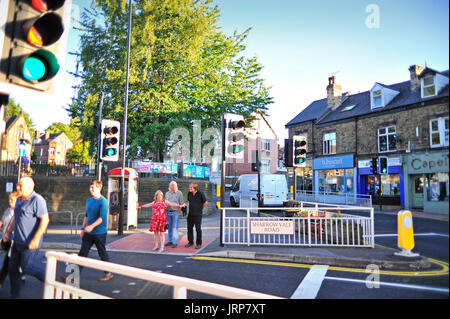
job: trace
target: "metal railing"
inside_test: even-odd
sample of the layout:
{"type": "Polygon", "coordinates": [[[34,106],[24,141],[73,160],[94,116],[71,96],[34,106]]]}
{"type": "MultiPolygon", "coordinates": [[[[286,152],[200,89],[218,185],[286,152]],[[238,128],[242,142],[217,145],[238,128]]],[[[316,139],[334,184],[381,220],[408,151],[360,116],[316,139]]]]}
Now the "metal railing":
{"type": "Polygon", "coordinates": [[[222,244],[257,245],[313,246],[362,247],[374,247],[374,209],[344,205],[336,205],[307,202],[301,202],[300,207],[280,208],[258,208],[254,207],[242,208],[222,208],[222,244]],[[257,216],[253,213],[257,211],[257,216]]]}
{"type": "Polygon", "coordinates": [[[205,294],[228,298],[253,299],[282,299],[281,297],[228,286],[184,277],[176,276],[119,264],[83,257],[73,254],[69,254],[62,252],[48,251],[46,254],[47,259],[46,270],[46,276],[44,286],[44,299],[54,299],[109,298],[109,297],[81,289],[77,287],[56,281],[57,265],[57,261],[60,261],[114,273],[125,276],[166,285],[173,287],[173,298],[178,299],[187,299],[187,291],[190,290],[200,292],[205,294]]]}
{"type": "Polygon", "coordinates": [[[296,200],[300,201],[326,203],[336,204],[353,205],[367,207],[372,207],[372,196],[368,194],[339,193],[334,192],[306,191],[296,191],[296,200]]]}

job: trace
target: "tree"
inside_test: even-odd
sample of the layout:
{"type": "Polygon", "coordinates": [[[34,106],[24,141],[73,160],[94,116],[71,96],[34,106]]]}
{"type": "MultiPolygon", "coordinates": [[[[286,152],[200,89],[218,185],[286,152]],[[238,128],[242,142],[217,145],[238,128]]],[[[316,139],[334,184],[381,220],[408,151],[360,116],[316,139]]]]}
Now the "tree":
{"type": "Polygon", "coordinates": [[[12,97],[8,100],[8,105],[6,111],[6,115],[9,116],[16,116],[20,114],[21,113],[23,113],[25,121],[28,127],[28,129],[31,133],[31,136],[33,136],[35,128],[33,121],[28,113],[24,112],[22,108],[21,108],[19,104],[16,104],[12,97]]]}
{"type": "MultiPolygon", "coordinates": [[[[193,120],[201,120],[203,128],[218,126],[222,114],[227,112],[243,114],[247,117],[256,110],[267,112],[267,105],[273,102],[263,81],[259,76],[262,67],[255,58],[246,58],[243,54],[245,47],[244,42],[250,30],[228,36],[219,31],[217,24],[219,17],[219,8],[210,6],[210,0],[151,0],[134,0],[131,41],[131,52],[129,76],[129,96],[127,150],[129,156],[146,156],[152,152],[154,161],[161,161],[165,147],[165,139],[175,127],[185,127],[191,130],[193,120]]],[[[82,15],[82,28],[80,60],[83,71],[79,94],[70,107],[70,116],[79,120],[83,138],[91,141],[92,152],[95,148],[96,132],[92,127],[98,122],[98,105],[101,90],[106,93],[103,108],[103,118],[121,120],[123,116],[127,30],[127,16],[124,12],[126,1],[97,0],[97,10],[85,10],[82,15]],[[94,21],[105,21],[100,24],[94,21]]]]}

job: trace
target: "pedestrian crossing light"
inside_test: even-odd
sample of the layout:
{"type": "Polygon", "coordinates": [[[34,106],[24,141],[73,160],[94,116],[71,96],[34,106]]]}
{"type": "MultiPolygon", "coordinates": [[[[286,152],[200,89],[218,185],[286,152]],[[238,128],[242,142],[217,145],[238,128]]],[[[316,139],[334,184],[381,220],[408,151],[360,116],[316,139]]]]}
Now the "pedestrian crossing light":
{"type": "Polygon", "coordinates": [[[380,174],[388,174],[388,170],[387,159],[389,158],[385,157],[379,157],[380,165],[380,174]]]}
{"type": "Polygon", "coordinates": [[[245,124],[244,117],[241,115],[228,113],[224,115],[225,133],[225,156],[229,158],[244,159],[245,141],[245,132],[244,134],[245,124]]]}
{"type": "Polygon", "coordinates": [[[293,136],[293,166],[296,167],[306,167],[306,162],[307,144],[307,140],[305,136],[301,136],[297,135],[298,136],[293,136]]]}
{"type": "Polygon", "coordinates": [[[8,6],[4,28],[5,32],[1,55],[0,70],[0,82],[16,85],[39,91],[48,92],[52,91],[55,77],[60,70],[65,53],[65,44],[67,40],[68,28],[70,21],[71,0],[10,0],[8,6]]]}
{"type": "Polygon", "coordinates": [[[101,145],[100,148],[101,150],[100,159],[104,161],[118,161],[119,157],[120,126],[120,122],[112,120],[103,119],[101,123],[101,137],[100,141],[101,145]]]}
{"type": "Polygon", "coordinates": [[[376,157],[371,159],[371,165],[370,163],[371,167],[370,167],[371,169],[371,174],[375,175],[379,172],[377,172],[378,168],[378,157],[377,159],[376,157]]]}

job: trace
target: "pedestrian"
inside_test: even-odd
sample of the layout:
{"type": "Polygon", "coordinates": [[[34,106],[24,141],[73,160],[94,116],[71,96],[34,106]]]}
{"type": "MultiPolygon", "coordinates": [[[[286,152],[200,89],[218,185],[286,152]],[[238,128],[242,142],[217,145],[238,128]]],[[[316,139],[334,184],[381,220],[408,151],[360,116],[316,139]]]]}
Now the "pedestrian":
{"type": "Polygon", "coordinates": [[[3,241],[3,235],[8,228],[9,228],[10,224],[13,220],[14,216],[14,210],[16,203],[17,199],[19,196],[17,192],[13,192],[9,194],[9,206],[4,212],[1,220],[0,221],[0,229],[2,229],[1,249],[5,251],[5,255],[0,273],[0,288],[1,288],[6,277],[8,273],[8,268],[10,256],[10,251],[11,243],[13,239],[11,235],[8,241],[3,241]]]}
{"type": "Polygon", "coordinates": [[[149,231],[154,233],[154,239],[155,245],[153,248],[154,251],[159,249],[159,252],[163,252],[165,239],[164,235],[167,218],[165,210],[167,206],[178,207],[182,207],[186,204],[181,205],[177,203],[173,203],[169,201],[164,199],[164,195],[161,190],[157,190],[154,196],[154,201],[140,206],[140,208],[145,207],[152,207],[152,214],[149,231]]]}
{"type": "Polygon", "coordinates": [[[2,240],[8,241],[14,231],[14,241],[10,249],[11,253],[9,263],[9,273],[11,285],[11,298],[20,298],[21,287],[22,286],[20,267],[26,275],[32,275],[42,282],[45,280],[45,269],[36,260],[42,243],[43,237],[49,223],[49,216],[45,199],[34,191],[35,183],[31,177],[24,177],[19,180],[16,188],[19,196],[14,211],[14,220],[5,232],[2,240]]]}
{"type": "MultiPolygon", "coordinates": [[[[85,215],[84,217],[80,235],[82,242],[80,250],[78,255],[82,257],[87,257],[92,246],[95,245],[99,256],[102,261],[109,261],[109,256],[106,247],[107,225],[108,203],[107,199],[101,194],[101,192],[103,185],[102,181],[95,180],[91,182],[89,190],[92,196],[87,200],[86,204],[85,215]]],[[[98,279],[100,281],[107,281],[113,278],[113,273],[105,271],[104,276],[98,279]]]]}
{"type": "Polygon", "coordinates": [[[191,183],[189,186],[189,192],[187,197],[189,204],[189,211],[187,219],[188,240],[188,244],[185,245],[185,247],[189,247],[193,246],[194,242],[193,231],[194,225],[196,229],[196,244],[195,248],[198,249],[202,246],[202,233],[201,226],[203,210],[207,204],[207,200],[205,196],[202,192],[198,190],[198,183],[191,183]]]}
{"type": "MultiPolygon", "coordinates": [[[[168,206],[166,210],[168,229],[168,241],[166,246],[172,245],[172,248],[176,248],[178,244],[178,238],[179,230],[178,232],[179,224],[179,219],[181,208],[181,206],[175,207],[177,206],[168,206]]],[[[184,204],[183,194],[178,188],[176,181],[171,181],[169,185],[169,191],[165,193],[165,197],[168,201],[182,205],[184,204]]]]}

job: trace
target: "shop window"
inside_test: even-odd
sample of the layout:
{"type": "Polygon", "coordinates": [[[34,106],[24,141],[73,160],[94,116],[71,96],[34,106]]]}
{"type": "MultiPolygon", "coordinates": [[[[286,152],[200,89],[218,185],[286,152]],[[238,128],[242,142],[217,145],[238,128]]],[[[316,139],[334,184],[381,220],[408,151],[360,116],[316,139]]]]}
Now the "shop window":
{"type": "Polygon", "coordinates": [[[380,153],[385,152],[389,152],[396,151],[397,147],[396,142],[397,144],[396,128],[395,126],[391,126],[389,127],[379,128],[378,131],[378,143],[379,151],[380,153]]]}
{"type": "Polygon", "coordinates": [[[430,120],[430,143],[431,147],[435,147],[448,146],[449,144],[449,119],[450,118],[447,117],[443,118],[439,118],[430,120]]]}
{"type": "Polygon", "coordinates": [[[383,196],[399,196],[400,194],[400,179],[399,174],[391,174],[387,175],[381,175],[381,183],[382,189],[381,191],[383,196]]]}
{"type": "Polygon", "coordinates": [[[449,173],[438,172],[440,173],[428,174],[426,175],[427,181],[427,201],[449,201],[449,173]]]}

